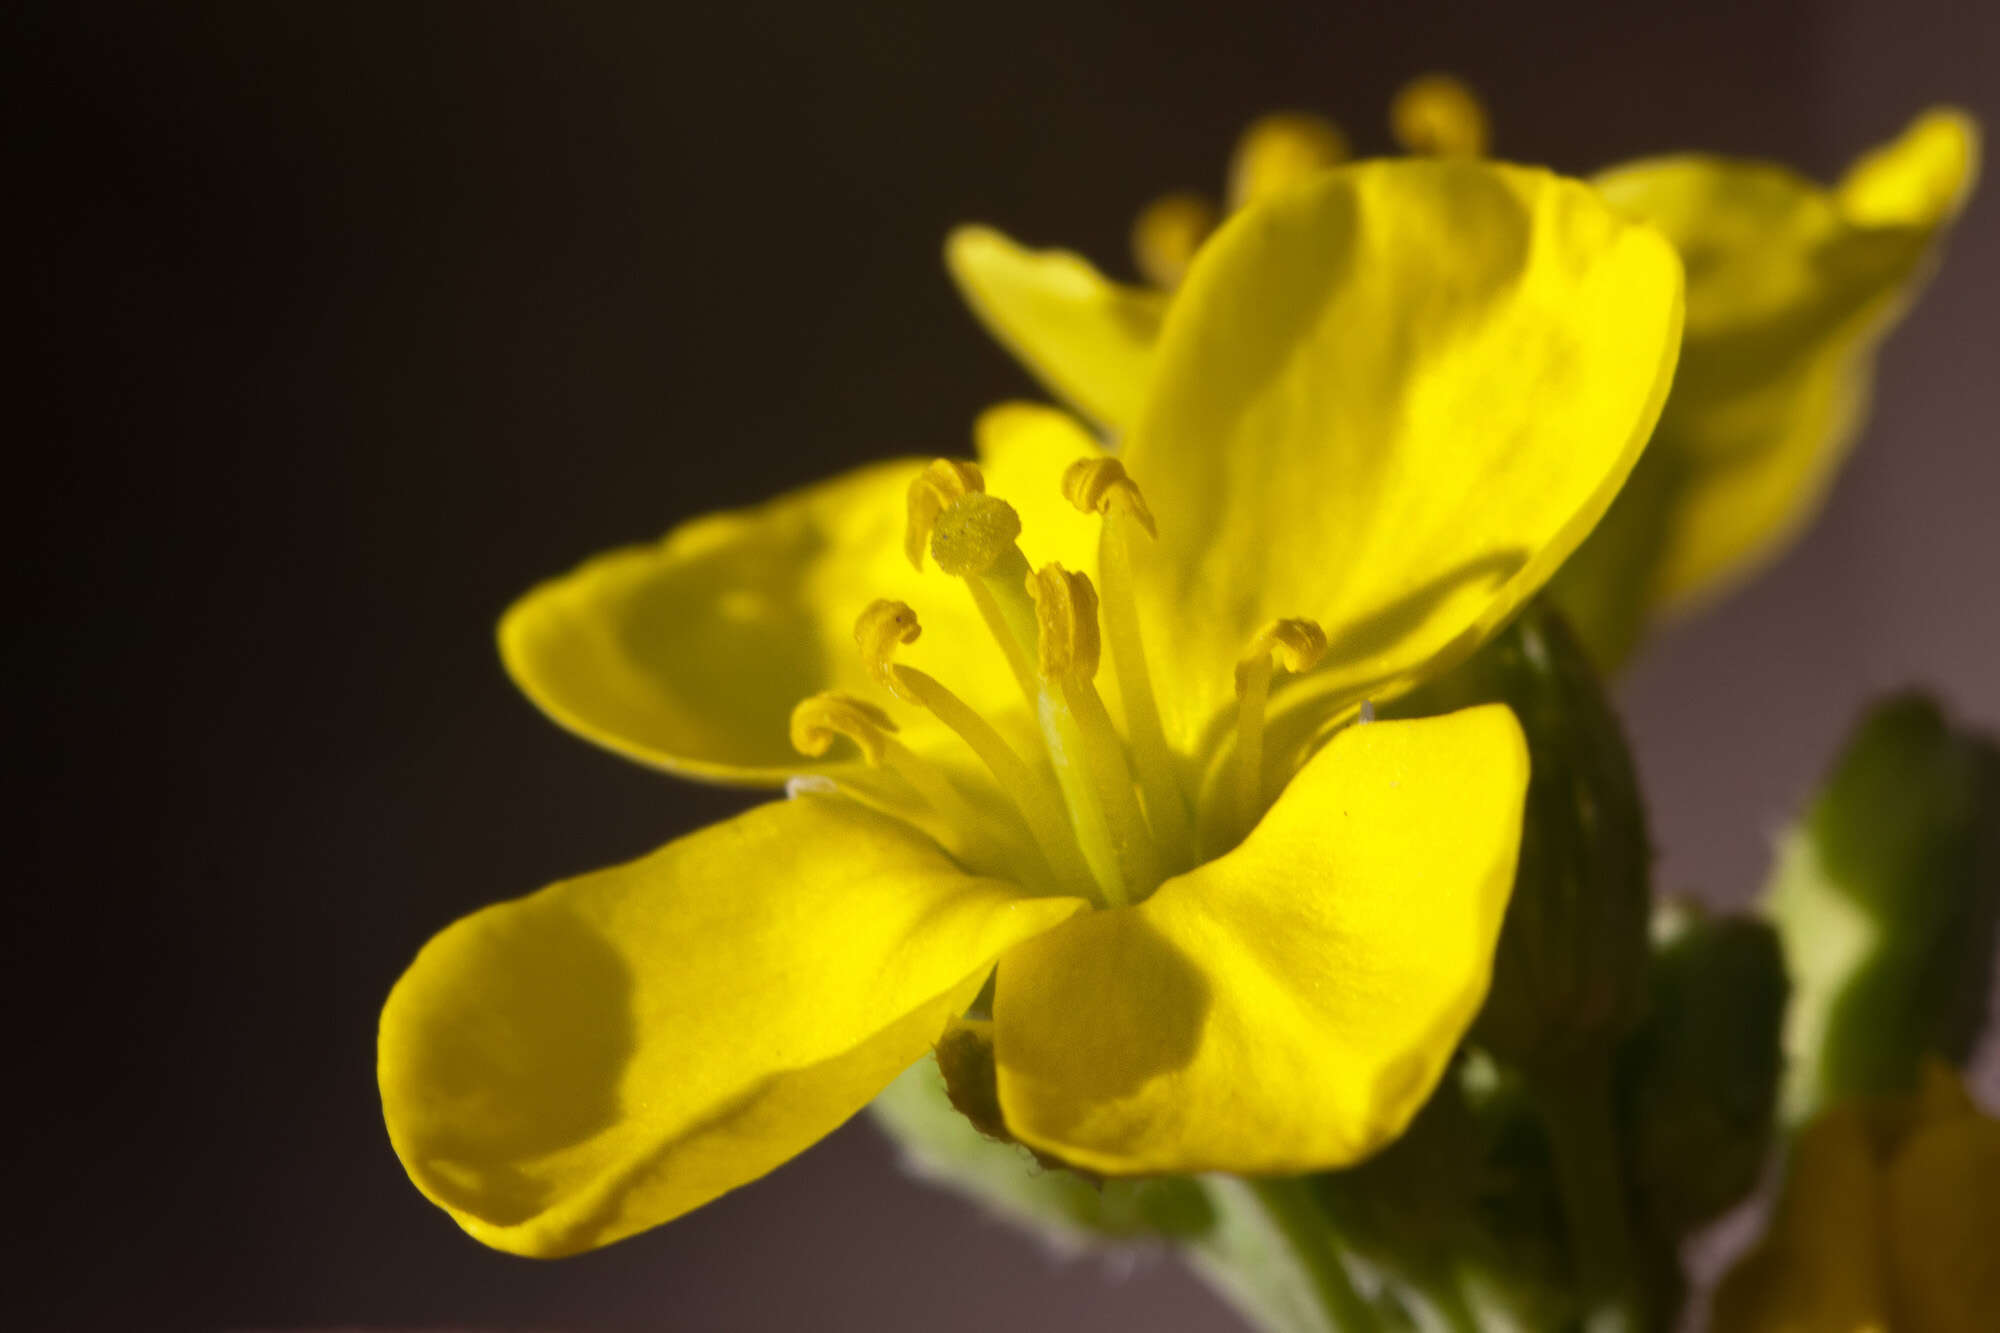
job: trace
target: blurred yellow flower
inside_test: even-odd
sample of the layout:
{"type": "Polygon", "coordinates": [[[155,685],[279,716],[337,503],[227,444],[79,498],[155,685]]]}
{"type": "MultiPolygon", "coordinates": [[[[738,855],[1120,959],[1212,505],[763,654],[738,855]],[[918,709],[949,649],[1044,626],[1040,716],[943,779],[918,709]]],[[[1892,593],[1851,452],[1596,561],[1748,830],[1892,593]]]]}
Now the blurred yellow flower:
{"type": "MultiPolygon", "coordinates": [[[[382,1015],[378,1074],[391,1139],[415,1183],[481,1241],[523,1254],[567,1254],[667,1220],[765,1172],[841,1124],[970,1009],[992,1037],[998,1104],[1009,1132],[1038,1150],[1101,1173],[1296,1172],[1353,1162],[1401,1132],[1482,1002],[1514,871],[1527,766],[1520,728],[1504,707],[1357,726],[1367,700],[1394,696],[1474,650],[1541,587],[1612,502],[1664,400],[1679,339],[1681,275],[1671,248],[1579,184],[1536,171],[1459,161],[1376,163],[1273,197],[1207,248],[1158,331],[1118,460],[1061,411],[1019,404],[987,412],[977,428],[980,462],[886,463],[599,558],[527,594],[502,620],[500,646],[513,679],[558,723],[645,763],[711,781],[790,787],[793,794],[622,865],[471,915],[433,938],[394,989],[382,1015]]],[[[1158,316],[1152,297],[1105,318],[1158,316]]]]}
{"type": "MultiPolygon", "coordinates": [[[[1664,231],[1680,251],[1688,272],[1686,339],[1675,387],[1650,448],[1607,519],[1553,583],[1553,591],[1601,666],[1617,667],[1654,621],[1723,590],[1782,548],[1816,511],[1864,417],[1877,345],[1910,303],[1932,267],[1940,234],[1959,213],[1977,171],[1978,131],[1970,116],[1949,109],[1925,112],[1900,138],[1863,156],[1831,190],[1775,165],[1698,154],[1652,159],[1612,168],[1594,181],[1615,207],[1664,231]]],[[[1116,437],[1130,427],[1152,371],[1153,350],[1174,283],[1194,264],[1214,216],[1197,195],[1169,195],[1142,213],[1133,238],[1140,269],[1160,290],[1113,283],[1072,253],[1027,251],[991,230],[966,230],[953,237],[947,259],[969,303],[989,329],[1053,391],[1116,437]]],[[[1346,139],[1330,124],[1300,112],[1259,119],[1244,133],[1231,166],[1232,198],[1267,198],[1345,161],[1346,139]]],[[[1484,112],[1466,88],[1441,75],[1405,87],[1392,111],[1400,141],[1414,151],[1476,155],[1489,141],[1484,112]]]]}
{"type": "Polygon", "coordinates": [[[1727,1275],[1714,1300],[1713,1333],[1974,1333],[1991,1328],[2000,1305],[2000,1263],[1994,1260],[2000,1234],[2000,1122],[1979,1112],[1953,1070],[1933,1061],[1916,1095],[1889,1103],[1844,1102],[1824,1113],[1801,1133],[1793,1151],[1786,1183],[1763,1241],[1727,1275]]]}

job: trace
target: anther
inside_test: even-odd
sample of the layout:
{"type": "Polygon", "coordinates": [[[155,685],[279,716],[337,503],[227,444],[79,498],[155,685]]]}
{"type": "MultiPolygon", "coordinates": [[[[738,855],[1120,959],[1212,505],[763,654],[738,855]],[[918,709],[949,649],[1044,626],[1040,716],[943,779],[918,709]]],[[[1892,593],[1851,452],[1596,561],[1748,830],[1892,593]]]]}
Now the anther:
{"type": "Polygon", "coordinates": [[[1389,118],[1393,137],[1408,152],[1419,155],[1484,157],[1491,141],[1488,117],[1479,99],[1464,82],[1446,73],[1432,73],[1413,79],[1398,91],[1391,103],[1389,118]]]}
{"type": "Polygon", "coordinates": [[[984,492],[983,477],[978,467],[972,463],[940,458],[933,461],[911,481],[907,495],[906,554],[915,569],[922,570],[924,553],[930,544],[932,531],[940,514],[954,502],[965,495],[984,492]]]}
{"type": "Polygon", "coordinates": [[[921,626],[914,611],[905,603],[888,599],[876,599],[858,616],[854,629],[854,638],[860,650],[864,665],[870,676],[900,698],[910,699],[895,672],[893,659],[898,646],[916,641],[921,635],[921,626]]]}
{"type": "Polygon", "coordinates": [[[980,492],[971,492],[956,499],[937,516],[931,532],[930,551],[940,568],[949,575],[969,578],[985,573],[1013,548],[1023,526],[1017,512],[1004,501],[980,492]]]}
{"type": "Polygon", "coordinates": [[[1108,515],[1115,509],[1130,515],[1151,536],[1158,537],[1154,519],[1139,490],[1118,459],[1107,457],[1091,457],[1077,460],[1066,468],[1060,483],[1062,493],[1078,510],[1108,515]]]}
{"type": "Polygon", "coordinates": [[[1142,277],[1157,287],[1170,290],[1179,284],[1201,245],[1219,221],[1215,205],[1201,195],[1190,192],[1172,192],[1153,201],[1135,218],[1130,241],[1133,259],[1142,277]]]}
{"type": "Polygon", "coordinates": [[[1068,571],[1052,562],[1029,574],[1024,583],[1036,607],[1038,663],[1043,678],[1064,677],[1087,681],[1095,677],[1100,661],[1097,594],[1087,575],[1068,571]]]}
{"type": "Polygon", "coordinates": [[[1267,682],[1270,668],[1275,664],[1293,675],[1312,670],[1326,653],[1328,642],[1324,630],[1315,622],[1305,619],[1287,618],[1271,621],[1257,631],[1236,668],[1236,686],[1239,697],[1244,695],[1252,676],[1262,669],[1267,682]]]}
{"type": "Polygon", "coordinates": [[[892,719],[882,710],[867,702],[837,692],[825,692],[805,698],[794,708],[790,720],[790,740],[795,749],[809,757],[824,756],[837,738],[845,737],[855,743],[870,767],[881,767],[885,756],[889,733],[897,729],[892,719]]]}
{"type": "Polygon", "coordinates": [[[1235,210],[1283,190],[1317,172],[1346,162],[1351,155],[1347,136],[1332,122],[1315,114],[1303,112],[1279,112],[1260,117],[1245,130],[1233,151],[1229,173],[1229,204],[1235,210]]]}

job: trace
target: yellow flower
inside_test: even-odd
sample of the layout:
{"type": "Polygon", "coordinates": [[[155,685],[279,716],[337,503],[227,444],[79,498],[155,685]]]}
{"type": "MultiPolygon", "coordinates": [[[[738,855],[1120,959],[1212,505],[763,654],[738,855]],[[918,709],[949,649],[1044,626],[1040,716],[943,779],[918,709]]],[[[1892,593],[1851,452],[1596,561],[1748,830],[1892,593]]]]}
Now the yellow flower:
{"type": "Polygon", "coordinates": [[[1891,1103],[1842,1102],[1806,1127],[1795,1145],[1785,1186],[1763,1241],[1726,1276],[1716,1295],[1712,1324],[1715,1333],[1974,1333],[1991,1328],[2000,1304],[2000,1263],[1995,1262],[1996,1237],[2000,1237],[2000,1122],[1980,1113],[1951,1069],[1932,1061],[1915,1096],[1891,1103]]]}
{"type": "MultiPolygon", "coordinates": [[[[1674,390],[1643,460],[1606,520],[1554,582],[1554,592],[1601,665],[1621,664],[1651,621],[1712,597],[1781,549],[1816,511],[1865,415],[1875,349],[1928,275],[1940,234],[1959,212],[1977,170],[1978,128],[1963,112],[1936,109],[1919,117],[1900,138],[1862,157],[1831,190],[1770,164],[1696,155],[1652,159],[1612,168],[1594,182],[1615,207],[1664,231],[1681,252],[1688,271],[1686,339],[1674,390]]],[[[1058,395],[1115,435],[1132,425],[1145,391],[1169,294],[1110,282],[1073,254],[1027,251],[988,229],[954,234],[947,254],[952,271],[981,321],[1058,395]]],[[[1331,125],[1289,112],[1253,123],[1238,147],[1231,172],[1235,197],[1263,197],[1309,179],[1345,157],[1345,141],[1331,125]]],[[[1434,75],[1406,87],[1392,111],[1404,144],[1442,153],[1478,153],[1488,140],[1483,112],[1462,85],[1434,75]]],[[[1177,193],[1142,212],[1133,239],[1141,270],[1162,288],[1171,288],[1199,252],[1207,216],[1198,197],[1177,193]]]]}
{"type": "Polygon", "coordinates": [[[503,619],[500,645],[512,676],[557,722],[629,756],[689,776],[793,792],[646,857],[464,918],[430,941],[388,998],[378,1074],[392,1141],[416,1184],[483,1242],[539,1256],[598,1246],[675,1216],[770,1169],[845,1121],[967,1012],[993,1038],[998,1101],[1009,1132],[1040,1151],[1101,1173],[1296,1172],[1354,1161],[1401,1132],[1483,999],[1518,846],[1527,757],[1517,723],[1503,708],[1352,726],[1368,699],[1392,697],[1473,650],[1535,592],[1608,507],[1658,415],[1679,340],[1680,267],[1658,235],[1615,217],[1587,187],[1540,172],[1454,161],[1357,167],[1243,213],[1208,245],[1160,331],[1156,370],[1117,461],[1061,411],[1015,404],[979,420],[979,462],[890,462],[609,555],[530,592],[503,619]]]}

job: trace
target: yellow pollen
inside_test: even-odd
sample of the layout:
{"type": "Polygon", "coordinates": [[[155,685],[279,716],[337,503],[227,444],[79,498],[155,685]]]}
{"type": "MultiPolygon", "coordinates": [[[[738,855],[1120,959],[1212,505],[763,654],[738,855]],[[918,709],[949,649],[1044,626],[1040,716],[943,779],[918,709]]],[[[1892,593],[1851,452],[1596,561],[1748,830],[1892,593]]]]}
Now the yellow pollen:
{"type": "Polygon", "coordinates": [[[854,636],[869,675],[900,698],[909,699],[896,676],[893,659],[898,646],[916,641],[921,635],[921,626],[914,611],[905,603],[888,599],[876,599],[858,616],[854,629],[854,636]]]}
{"type": "Polygon", "coordinates": [[[932,530],[940,514],[955,501],[965,495],[984,492],[983,475],[973,463],[941,458],[933,461],[911,481],[907,495],[906,554],[915,569],[922,570],[924,553],[930,544],[932,530]]]}
{"type": "Polygon", "coordinates": [[[1080,511],[1108,515],[1116,507],[1127,513],[1152,537],[1158,537],[1155,521],[1141,493],[1118,459],[1107,457],[1091,457],[1077,460],[1066,468],[1060,482],[1062,494],[1080,511]]]}
{"type": "Polygon", "coordinates": [[[1016,511],[1005,502],[982,492],[970,492],[953,501],[935,518],[930,539],[930,553],[942,570],[952,576],[970,578],[986,572],[1005,554],[1013,549],[1023,527],[1016,511]]]}
{"type": "Polygon", "coordinates": [[[1029,575],[1024,583],[1035,604],[1037,620],[1037,645],[1040,670],[1045,678],[1068,677],[1087,681],[1095,677],[1100,662],[1100,643],[1097,614],[1098,595],[1086,574],[1068,571],[1052,562],[1029,575]]]}
{"type": "Polygon", "coordinates": [[[1230,163],[1228,197],[1233,211],[1278,192],[1311,175],[1347,161],[1351,155],[1348,140],[1337,125],[1323,117],[1308,112],[1282,112],[1265,115],[1252,123],[1239,138],[1230,163]]]}
{"type": "Polygon", "coordinates": [[[1135,218],[1130,241],[1133,259],[1142,277],[1158,288],[1170,289],[1178,285],[1198,250],[1219,221],[1216,206],[1205,197],[1191,192],[1174,192],[1154,200],[1135,218]]]}
{"type": "Polygon", "coordinates": [[[870,767],[880,767],[883,762],[889,734],[897,729],[892,719],[881,709],[864,701],[840,693],[825,692],[803,699],[793,710],[790,721],[790,740],[796,750],[809,757],[823,757],[837,738],[844,737],[854,742],[870,767]]]}
{"type": "Polygon", "coordinates": [[[1257,631],[1236,669],[1236,686],[1239,696],[1243,695],[1251,673],[1277,665],[1289,673],[1298,674],[1311,670],[1325,654],[1329,643],[1324,631],[1317,623],[1306,619],[1287,618],[1272,621],[1257,631]]]}
{"type": "Polygon", "coordinates": [[[1448,74],[1434,72],[1411,80],[1398,91],[1391,103],[1389,118],[1393,137],[1409,153],[1421,155],[1480,157],[1487,153],[1490,143],[1489,120],[1480,100],[1464,82],[1448,74]]]}

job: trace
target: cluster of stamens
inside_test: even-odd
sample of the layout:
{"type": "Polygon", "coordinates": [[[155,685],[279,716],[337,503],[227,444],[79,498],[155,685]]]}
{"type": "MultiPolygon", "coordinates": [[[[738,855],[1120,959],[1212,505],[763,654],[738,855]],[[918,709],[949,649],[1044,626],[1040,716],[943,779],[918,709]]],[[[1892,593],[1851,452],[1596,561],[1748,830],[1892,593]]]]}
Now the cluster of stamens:
{"type": "MultiPolygon", "coordinates": [[[[1155,532],[1153,516],[1118,460],[1096,456],[1072,464],[1061,481],[1064,494],[1078,509],[1101,515],[1099,589],[1086,574],[1051,563],[1033,568],[1019,547],[1022,523],[1013,507],[986,492],[983,475],[972,463],[937,459],[912,480],[907,497],[906,555],[922,571],[927,554],[941,572],[962,582],[1015,679],[1038,731],[1043,754],[1025,759],[993,725],[938,679],[895,658],[923,633],[917,614],[906,603],[879,598],[860,613],[853,634],[869,677],[904,704],[926,710],[964,742],[1012,806],[1005,828],[979,813],[951,777],[895,739],[896,725],[881,708],[844,694],[818,694],[797,705],[792,720],[792,742],[804,755],[823,756],[840,736],[853,741],[867,764],[897,773],[948,825],[979,831],[981,846],[1013,861],[1028,856],[1055,886],[1115,907],[1140,901],[1168,876],[1193,865],[1197,848],[1188,794],[1161,725],[1133,595],[1132,543],[1155,532]],[[1126,724],[1122,735],[1095,684],[1105,646],[1110,647],[1126,724]]],[[[1273,672],[1307,670],[1325,650],[1325,635],[1310,621],[1280,620],[1255,635],[1238,670],[1237,809],[1228,815],[1240,837],[1264,808],[1262,721],[1273,672]]]]}

